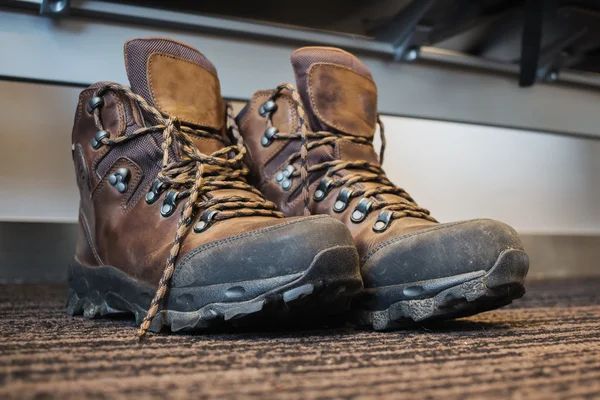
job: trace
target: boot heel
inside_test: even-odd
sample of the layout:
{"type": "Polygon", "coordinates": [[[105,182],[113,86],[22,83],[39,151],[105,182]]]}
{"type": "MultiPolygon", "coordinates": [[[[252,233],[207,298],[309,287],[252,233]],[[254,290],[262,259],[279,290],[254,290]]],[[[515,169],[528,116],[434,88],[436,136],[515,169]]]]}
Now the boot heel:
{"type": "Polygon", "coordinates": [[[135,315],[137,320],[142,320],[147,310],[138,304],[148,305],[152,295],[152,288],[141,285],[134,282],[129,282],[120,275],[124,275],[111,267],[84,267],[73,261],[69,268],[68,278],[69,288],[66,308],[67,314],[72,316],[81,315],[87,318],[97,318],[117,314],[131,313],[135,315]],[[128,288],[130,296],[126,298],[120,296],[113,291],[124,286],[128,288]]]}

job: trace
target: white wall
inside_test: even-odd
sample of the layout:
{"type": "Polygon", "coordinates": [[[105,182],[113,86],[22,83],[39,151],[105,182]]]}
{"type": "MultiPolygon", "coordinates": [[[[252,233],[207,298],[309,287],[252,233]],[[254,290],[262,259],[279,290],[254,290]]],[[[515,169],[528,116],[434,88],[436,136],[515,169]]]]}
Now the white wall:
{"type": "Polygon", "coordinates": [[[383,118],[386,130],[387,148],[384,165],[391,180],[405,189],[423,206],[430,209],[435,217],[442,221],[447,221],[481,217],[489,217],[505,221],[523,233],[539,233],[600,234],[600,141],[491,127],[394,117],[383,118]]]}
{"type": "Polygon", "coordinates": [[[76,221],[78,208],[79,194],[76,184],[71,153],[71,134],[77,101],[80,90],[73,88],[0,81],[0,221],[76,221]]]}
{"type": "MultiPolygon", "coordinates": [[[[385,166],[391,179],[412,194],[420,204],[430,209],[435,217],[443,221],[481,217],[491,217],[505,221],[524,233],[583,233],[600,234],[600,141],[489,127],[385,116],[388,145],[385,166]]],[[[0,81],[0,221],[76,221],[78,196],[71,159],[70,138],[73,119],[79,89],[52,86],[0,81]]]]}

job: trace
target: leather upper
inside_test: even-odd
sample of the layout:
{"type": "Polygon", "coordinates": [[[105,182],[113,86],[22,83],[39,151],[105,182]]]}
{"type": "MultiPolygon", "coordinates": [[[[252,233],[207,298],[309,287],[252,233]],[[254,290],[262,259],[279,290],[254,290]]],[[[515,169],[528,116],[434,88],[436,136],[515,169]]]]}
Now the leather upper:
{"type": "Polygon", "coordinates": [[[159,53],[152,53],[148,59],[147,69],[151,95],[158,109],[169,115],[175,115],[185,122],[195,125],[220,131],[224,126],[225,104],[221,97],[219,81],[217,75],[199,65],[184,59],[171,55],[159,53]]]}
{"type": "MultiPolygon", "coordinates": [[[[259,113],[259,108],[269,97],[272,91],[258,91],[253,97],[242,114],[237,119],[248,150],[248,163],[252,175],[251,180],[269,200],[273,201],[286,216],[303,215],[303,198],[300,191],[300,178],[294,179],[292,188],[286,191],[275,181],[275,175],[285,167],[286,156],[300,149],[299,140],[276,140],[268,147],[261,146],[261,138],[266,128],[265,119],[259,113]]],[[[360,256],[366,254],[372,247],[391,237],[437,225],[430,221],[413,218],[396,219],[385,232],[375,233],[372,228],[378,216],[379,212],[371,212],[362,223],[351,222],[351,214],[361,198],[354,198],[345,210],[340,213],[333,211],[333,206],[341,189],[332,189],[326,197],[320,202],[311,201],[311,214],[327,214],[343,222],[351,231],[360,256]]],[[[308,166],[328,161],[343,159],[377,161],[377,156],[372,146],[345,141],[341,141],[332,146],[323,147],[318,151],[309,151],[308,166]]],[[[284,93],[276,100],[277,110],[274,114],[274,125],[282,132],[288,132],[289,127],[295,128],[298,123],[292,100],[289,94],[284,93]]],[[[314,174],[311,178],[310,192],[312,197],[324,174],[314,174]]],[[[300,160],[293,164],[296,170],[300,170],[300,160]]]]}
{"type": "MultiPolygon", "coordinates": [[[[96,150],[91,146],[96,130],[92,115],[86,111],[86,105],[100,83],[81,92],[73,131],[74,159],[78,180],[81,196],[79,215],[78,245],[76,251],[76,260],[85,266],[100,266],[107,265],[117,267],[137,279],[153,284],[157,283],[163,271],[176,228],[181,206],[169,217],[162,217],[160,211],[165,195],[153,204],[147,204],[144,198],[160,168],[161,160],[160,144],[157,139],[146,136],[131,140],[130,147],[138,149],[124,154],[102,170],[103,163],[114,149],[104,146],[96,150]],[[123,167],[127,168],[131,174],[126,193],[119,193],[108,181],[108,177],[118,169],[123,167]]],[[[220,221],[201,234],[196,234],[190,228],[183,242],[180,254],[185,254],[203,244],[253,230],[280,224],[283,220],[271,217],[247,217],[220,221]]],[[[126,114],[137,112],[132,109],[125,111],[131,104],[111,92],[104,96],[105,102],[101,115],[104,126],[113,133],[123,133],[126,128],[138,129],[134,118],[126,119],[126,114]]]]}
{"type": "Polygon", "coordinates": [[[346,134],[371,138],[376,128],[377,92],[374,82],[370,79],[361,75],[346,67],[328,63],[314,63],[309,67],[307,84],[311,110],[318,119],[327,126],[346,134]]]}
{"type": "MultiPolygon", "coordinates": [[[[177,203],[177,209],[169,216],[162,216],[160,211],[166,196],[162,194],[156,202],[150,204],[144,199],[162,166],[162,132],[144,134],[117,145],[91,146],[97,131],[93,114],[86,109],[88,102],[106,82],[99,82],[80,92],[72,136],[74,164],[81,196],[76,260],[85,267],[112,266],[143,282],[156,285],[162,275],[177,227],[183,201],[177,203]],[[123,169],[127,170],[126,189],[121,192],[109,182],[110,176],[123,169]]],[[[224,273],[233,274],[235,279],[248,280],[266,274],[288,273],[293,267],[280,260],[278,266],[274,261],[264,264],[266,270],[259,273],[243,266],[243,259],[254,252],[267,251],[272,243],[288,252],[295,246],[301,249],[305,257],[312,257],[328,243],[351,244],[346,228],[332,219],[320,216],[305,218],[284,219],[268,216],[238,217],[215,222],[205,231],[196,234],[191,227],[203,213],[201,208],[195,214],[183,238],[178,260],[185,260],[184,267],[200,283],[204,277],[212,276],[213,284],[224,273]],[[297,236],[296,230],[307,235],[306,226],[320,226],[331,235],[309,245],[297,236]],[[233,238],[241,235],[249,239],[237,243],[238,247],[219,246],[205,253],[197,249],[219,241],[236,242],[233,238]]],[[[220,140],[209,137],[191,137],[199,150],[207,155],[229,143],[225,131],[225,110],[214,68],[202,54],[181,43],[165,39],[137,39],[126,43],[125,54],[128,74],[134,91],[166,114],[203,128],[213,135],[221,135],[220,140]]],[[[153,124],[150,117],[125,95],[110,90],[102,96],[104,102],[99,113],[103,128],[115,138],[153,124]]],[[[238,189],[219,189],[206,194],[209,199],[236,195],[259,198],[254,193],[238,189]]],[[[278,258],[283,254],[275,252],[278,258]]]]}

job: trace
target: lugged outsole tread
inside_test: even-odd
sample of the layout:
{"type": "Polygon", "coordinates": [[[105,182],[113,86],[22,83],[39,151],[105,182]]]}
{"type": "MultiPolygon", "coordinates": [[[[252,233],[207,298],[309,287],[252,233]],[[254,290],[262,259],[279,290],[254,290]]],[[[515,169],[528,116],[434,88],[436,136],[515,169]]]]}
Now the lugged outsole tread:
{"type": "MultiPolygon", "coordinates": [[[[340,247],[325,251],[323,259],[317,256],[305,274],[299,278],[249,300],[239,301],[209,303],[193,311],[176,311],[167,307],[153,319],[149,331],[159,332],[168,327],[173,332],[189,332],[218,329],[225,327],[245,326],[258,324],[266,319],[283,320],[298,316],[306,316],[311,317],[339,314],[350,309],[350,302],[353,296],[361,291],[363,285],[357,268],[353,273],[345,268],[324,276],[321,269],[327,268],[332,260],[339,262],[350,257],[357,257],[354,249],[340,247]]],[[[129,313],[135,315],[136,323],[140,324],[148,311],[135,301],[128,301],[119,293],[109,290],[101,295],[97,290],[91,289],[93,285],[84,274],[78,274],[73,284],[86,289],[78,292],[73,286],[69,289],[66,312],[70,315],[82,315],[87,318],[97,318],[117,314],[129,313]]]]}
{"type": "MultiPolygon", "coordinates": [[[[274,317],[283,318],[295,316],[293,308],[302,304],[295,305],[313,295],[312,305],[305,310],[318,314],[319,305],[326,303],[337,305],[328,311],[321,310],[323,315],[334,310],[348,310],[352,296],[360,291],[360,284],[354,284],[334,286],[334,290],[329,290],[321,284],[305,284],[279,293],[275,293],[265,297],[251,300],[241,303],[228,303],[210,304],[196,311],[190,312],[181,312],[169,310],[163,311],[163,315],[157,316],[151,326],[150,331],[157,332],[163,330],[159,320],[164,316],[165,322],[165,327],[170,327],[172,332],[183,331],[192,331],[216,329],[225,325],[238,326],[253,324],[253,319],[258,319],[262,317],[274,317]]],[[[98,318],[116,314],[133,313],[138,324],[142,322],[147,311],[137,304],[129,304],[126,310],[112,308],[104,298],[98,303],[86,298],[80,298],[72,288],[68,293],[67,312],[71,316],[82,315],[87,318],[98,318]]],[[[128,303],[116,293],[108,292],[112,297],[117,298],[124,303],[128,303]]],[[[308,306],[305,301],[302,306],[308,306]]]]}
{"type": "MultiPolygon", "coordinates": [[[[406,299],[395,302],[382,310],[374,310],[356,309],[355,317],[359,325],[369,325],[379,331],[402,328],[413,323],[464,317],[502,307],[523,296],[525,292],[523,283],[528,270],[528,262],[526,254],[521,251],[510,251],[500,255],[493,268],[486,273],[482,273],[478,276],[446,288],[433,296],[419,299],[406,299]]],[[[448,282],[457,277],[448,277],[448,282]]]]}
{"type": "Polygon", "coordinates": [[[506,291],[499,291],[487,288],[474,288],[470,285],[462,284],[446,290],[432,298],[400,301],[393,304],[385,310],[377,311],[359,311],[359,324],[364,325],[372,325],[375,330],[387,330],[399,328],[406,326],[407,322],[422,322],[434,320],[464,317],[502,307],[523,296],[525,290],[523,286],[515,286],[506,291]]]}

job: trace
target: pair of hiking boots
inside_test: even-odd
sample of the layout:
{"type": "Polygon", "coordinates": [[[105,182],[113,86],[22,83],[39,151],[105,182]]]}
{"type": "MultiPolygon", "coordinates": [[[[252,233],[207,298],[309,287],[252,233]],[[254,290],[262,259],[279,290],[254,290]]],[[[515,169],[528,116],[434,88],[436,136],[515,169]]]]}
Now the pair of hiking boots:
{"type": "Polygon", "coordinates": [[[368,68],[351,54],[335,48],[309,47],[297,50],[291,57],[298,89],[288,84],[256,93],[236,118],[221,96],[217,71],[204,55],[185,44],[162,38],[134,39],[125,44],[125,63],[131,88],[108,82],[95,83],[80,94],[72,136],[73,156],[81,198],[76,256],[69,272],[68,314],[93,317],[122,312],[133,313],[140,325],[140,338],[149,330],[187,331],[299,315],[308,318],[350,310],[356,322],[382,331],[406,322],[464,316],[506,305],[521,296],[529,262],[515,231],[505,224],[486,219],[440,224],[404,191],[390,182],[382,169],[383,146],[378,156],[372,142],[378,124],[385,145],[377,110],[377,90],[368,68]]]}

